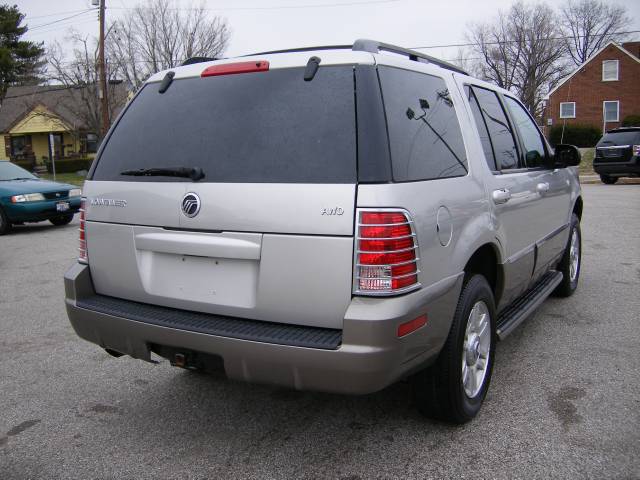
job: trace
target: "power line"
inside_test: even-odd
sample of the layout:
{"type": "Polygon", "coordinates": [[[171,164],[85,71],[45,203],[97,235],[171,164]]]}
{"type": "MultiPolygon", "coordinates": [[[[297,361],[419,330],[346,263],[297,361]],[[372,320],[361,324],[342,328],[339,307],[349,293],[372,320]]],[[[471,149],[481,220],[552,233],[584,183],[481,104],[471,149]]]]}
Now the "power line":
{"type": "Polygon", "coordinates": [[[42,29],[40,29],[32,33],[31,31],[27,32],[27,35],[36,37],[35,36],[39,35],[46,34],[65,28],[73,27],[90,23],[94,23],[97,21],[94,19],[89,19],[82,21],[72,21],[68,23],[62,23],[42,29]]]}
{"type": "MultiPolygon", "coordinates": [[[[458,44],[452,44],[438,45],[424,46],[408,47],[411,49],[423,49],[442,48],[457,47],[474,46],[478,43],[460,43],[458,44]]],[[[600,34],[596,34],[590,36],[594,37],[604,36],[611,35],[622,35],[626,34],[639,33],[640,30],[635,30],[631,31],[615,32],[600,34]]],[[[588,35],[579,35],[577,36],[549,37],[540,40],[554,41],[552,40],[563,40],[577,38],[583,38],[588,35]]],[[[518,41],[515,40],[511,41],[507,41],[485,42],[484,45],[496,45],[510,43],[517,43],[518,41]]]]}
{"type": "MultiPolygon", "coordinates": [[[[201,10],[218,11],[268,10],[300,9],[311,8],[340,7],[365,5],[378,4],[398,3],[403,0],[366,0],[368,1],[352,2],[347,2],[319,4],[291,5],[266,6],[264,7],[224,7],[204,8],[201,10]]],[[[109,7],[110,9],[127,10],[134,10],[138,8],[146,9],[151,7],[109,7]]],[[[170,10],[199,10],[199,8],[188,7],[184,8],[170,8],[170,10]]]]}
{"type": "Polygon", "coordinates": [[[26,18],[30,20],[33,19],[45,18],[50,17],[60,16],[63,15],[85,11],[88,9],[83,9],[81,10],[76,10],[61,12],[59,12],[51,14],[34,16],[29,15],[24,18],[26,18]]]}
{"type": "Polygon", "coordinates": [[[72,15],[47,23],[37,25],[29,28],[28,32],[29,31],[31,32],[40,28],[46,27],[52,25],[71,19],[85,14],[91,12],[96,11],[95,7],[94,9],[88,9],[76,14],[72,15]]]}

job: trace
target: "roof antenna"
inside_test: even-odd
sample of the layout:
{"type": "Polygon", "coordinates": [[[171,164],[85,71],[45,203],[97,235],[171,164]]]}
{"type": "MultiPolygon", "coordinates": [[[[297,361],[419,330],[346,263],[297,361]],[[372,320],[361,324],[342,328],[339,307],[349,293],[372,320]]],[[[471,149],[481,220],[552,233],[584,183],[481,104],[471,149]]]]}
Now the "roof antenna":
{"type": "Polygon", "coordinates": [[[171,71],[169,71],[164,77],[159,88],[158,93],[162,94],[165,93],[171,84],[175,75],[175,72],[171,71]]]}
{"type": "Polygon", "coordinates": [[[304,81],[312,81],[315,76],[319,67],[321,60],[319,57],[313,56],[308,60],[305,70],[304,75],[304,81]]]}

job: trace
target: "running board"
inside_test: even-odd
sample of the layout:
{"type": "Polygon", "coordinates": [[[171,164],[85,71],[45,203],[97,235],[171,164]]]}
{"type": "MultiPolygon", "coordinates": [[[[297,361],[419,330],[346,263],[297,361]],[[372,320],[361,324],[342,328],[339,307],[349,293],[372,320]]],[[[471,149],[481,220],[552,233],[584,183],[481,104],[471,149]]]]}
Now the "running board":
{"type": "Polygon", "coordinates": [[[499,314],[497,322],[497,334],[499,339],[502,340],[508,336],[512,331],[530,315],[534,312],[537,307],[550,295],[562,280],[563,276],[561,272],[555,271],[549,271],[530,289],[514,301],[505,309],[499,314]]]}

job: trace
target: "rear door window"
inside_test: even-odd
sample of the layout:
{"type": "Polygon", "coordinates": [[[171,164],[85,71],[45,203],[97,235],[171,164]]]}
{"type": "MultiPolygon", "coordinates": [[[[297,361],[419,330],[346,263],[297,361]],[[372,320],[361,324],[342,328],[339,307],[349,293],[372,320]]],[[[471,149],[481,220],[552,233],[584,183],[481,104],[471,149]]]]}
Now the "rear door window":
{"type": "Polygon", "coordinates": [[[505,96],[505,100],[514,122],[520,134],[525,152],[524,157],[526,166],[529,168],[543,167],[546,154],[541,134],[536,125],[529,114],[521,104],[511,97],[505,96]]]}
{"type": "Polygon", "coordinates": [[[486,161],[489,167],[492,171],[496,171],[497,169],[495,157],[487,125],[479,106],[477,98],[470,87],[466,86],[465,90],[479,134],[486,161]]]}
{"type": "Polygon", "coordinates": [[[387,120],[394,181],[407,181],[424,180],[453,177],[466,175],[468,170],[465,148],[452,98],[443,79],[435,76],[388,67],[380,67],[379,72],[387,120]]]}
{"type": "Polygon", "coordinates": [[[355,183],[357,178],[356,159],[356,134],[353,66],[321,67],[312,81],[304,81],[304,68],[279,69],[266,72],[174,80],[164,94],[158,93],[159,83],[147,84],[137,96],[118,123],[100,155],[93,176],[94,180],[142,181],[191,181],[185,178],[130,176],[120,175],[125,170],[174,167],[201,167],[206,175],[202,182],[271,183],[355,183]]]}
{"type": "Polygon", "coordinates": [[[495,92],[474,86],[473,89],[481,109],[492,143],[497,165],[500,170],[514,169],[519,167],[518,157],[518,153],[513,132],[505,113],[495,92]]]}

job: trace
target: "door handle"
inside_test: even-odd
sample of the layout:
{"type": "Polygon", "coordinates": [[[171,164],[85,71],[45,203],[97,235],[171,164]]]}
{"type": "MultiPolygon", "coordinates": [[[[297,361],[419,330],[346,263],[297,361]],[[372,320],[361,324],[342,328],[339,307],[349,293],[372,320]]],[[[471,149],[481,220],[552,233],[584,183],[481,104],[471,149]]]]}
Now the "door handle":
{"type": "Polygon", "coordinates": [[[492,196],[493,200],[495,204],[502,204],[508,202],[511,198],[511,192],[507,189],[499,189],[493,191],[492,196]]]}
{"type": "Polygon", "coordinates": [[[549,188],[550,188],[549,183],[545,182],[540,182],[542,183],[538,183],[536,187],[536,191],[540,194],[544,194],[544,193],[548,192],[549,188]]]}

